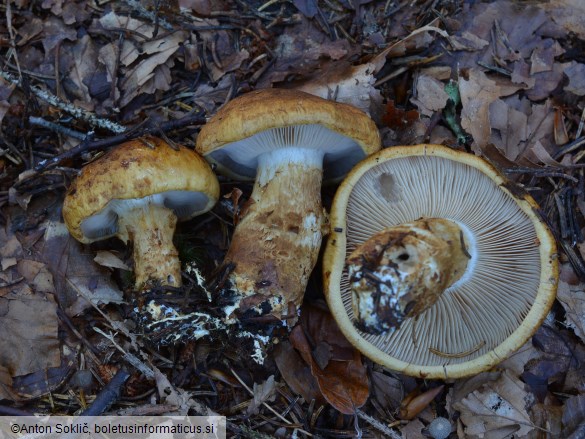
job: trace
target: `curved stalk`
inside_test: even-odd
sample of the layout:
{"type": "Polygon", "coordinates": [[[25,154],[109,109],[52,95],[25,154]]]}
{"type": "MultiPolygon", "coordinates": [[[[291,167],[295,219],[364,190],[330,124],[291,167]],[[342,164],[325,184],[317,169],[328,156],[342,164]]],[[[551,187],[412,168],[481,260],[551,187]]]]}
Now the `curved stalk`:
{"type": "Polygon", "coordinates": [[[404,319],[417,316],[433,305],[445,290],[461,279],[472,265],[475,243],[471,236],[464,227],[447,219],[429,218],[387,228],[373,236],[353,251],[348,257],[346,263],[353,299],[354,313],[357,318],[359,327],[365,331],[375,334],[394,330],[399,328],[404,319]]]}

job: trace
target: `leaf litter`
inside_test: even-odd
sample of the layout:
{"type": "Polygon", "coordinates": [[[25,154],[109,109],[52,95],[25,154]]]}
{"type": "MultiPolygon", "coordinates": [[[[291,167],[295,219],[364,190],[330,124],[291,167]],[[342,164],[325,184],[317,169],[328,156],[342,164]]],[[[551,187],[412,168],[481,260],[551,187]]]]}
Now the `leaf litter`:
{"type": "MultiPolygon", "coordinates": [[[[107,383],[120,366],[134,368],[124,395],[147,393],[136,410],[162,410],[167,413],[214,412],[227,414],[230,435],[318,435],[325,437],[366,431],[373,437],[426,437],[428,424],[437,416],[446,417],[455,425],[450,437],[567,437],[583,433],[585,276],[583,233],[585,208],[583,160],[585,9],[580,0],[451,2],[305,1],[282,2],[210,1],[145,2],[146,7],[130,1],[96,5],[88,0],[31,2],[22,0],[5,3],[0,10],[7,20],[0,22],[0,309],[0,325],[4,334],[0,348],[0,397],[7,406],[26,399],[26,411],[77,414],[83,408],[68,389],[68,380],[79,356],[92,375],[107,383]],[[191,147],[201,122],[180,123],[199,114],[202,121],[234,96],[265,86],[296,88],[357,106],[375,118],[386,146],[435,141],[486,156],[537,199],[562,248],[563,275],[555,308],[532,340],[493,371],[446,384],[443,392],[423,400],[409,420],[399,417],[413,391],[425,395],[440,385],[394,374],[362,357],[341,338],[326,310],[313,307],[321,293],[316,272],[297,328],[270,350],[263,367],[250,360],[250,351],[227,340],[201,340],[154,353],[134,332],[124,294],[131,282],[129,258],[121,246],[81,245],[68,236],[57,210],[65,190],[80,168],[106,148],[99,145],[113,136],[106,119],[117,122],[135,136],[173,122],[161,135],[191,147]],[[462,101],[452,103],[447,85],[453,84],[462,101]],[[79,118],[76,108],[93,112],[96,118],[79,118]],[[35,172],[34,167],[53,157],[52,165],[35,172]],[[139,364],[152,366],[149,373],[136,372],[139,364]],[[38,208],[38,200],[56,199],[38,208]]],[[[213,213],[180,227],[182,254],[192,254],[206,277],[220,263],[237,215],[218,204],[213,213]]],[[[244,205],[251,191],[248,184],[226,180],[221,183],[244,205]]],[[[207,295],[190,297],[206,307],[207,295]]]]}

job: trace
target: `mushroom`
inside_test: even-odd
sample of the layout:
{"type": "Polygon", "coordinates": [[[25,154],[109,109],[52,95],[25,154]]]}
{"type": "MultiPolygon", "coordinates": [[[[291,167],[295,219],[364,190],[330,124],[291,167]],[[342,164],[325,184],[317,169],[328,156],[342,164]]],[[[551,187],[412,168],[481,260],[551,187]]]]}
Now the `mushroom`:
{"type": "Polygon", "coordinates": [[[392,147],[373,155],[356,166],[339,187],[332,206],[330,222],[331,233],[325,250],[323,266],[326,297],[332,312],[345,336],[369,358],[392,369],[411,375],[429,378],[455,378],[478,373],[501,361],[530,338],[547,314],[555,298],[558,276],[558,265],[555,241],[539,214],[536,202],[499,174],[497,170],[481,158],[438,145],[419,145],[407,147],[392,147]]]}
{"type": "Polygon", "coordinates": [[[351,106],[323,99],[300,91],[280,89],[267,89],[250,92],[231,101],[219,110],[202,129],[197,138],[196,150],[216,166],[219,172],[238,180],[255,180],[253,191],[236,227],[222,267],[229,272],[225,290],[235,294],[235,304],[225,309],[228,315],[235,311],[242,313],[249,310],[251,314],[271,314],[278,318],[290,314],[289,305],[297,307],[301,304],[309,276],[317,260],[326,218],[321,202],[321,180],[339,180],[360,160],[380,148],[379,133],[374,123],[366,114],[351,106]]]}
{"type": "Polygon", "coordinates": [[[143,291],[156,284],[177,287],[181,286],[180,262],[177,251],[173,244],[173,236],[177,221],[190,219],[211,209],[219,198],[219,185],[217,179],[206,161],[193,151],[183,146],[174,149],[161,139],[151,137],[123,143],[84,167],[68,191],[63,206],[63,215],[65,223],[73,237],[84,244],[116,236],[125,242],[132,241],[136,290],[143,291]]]}

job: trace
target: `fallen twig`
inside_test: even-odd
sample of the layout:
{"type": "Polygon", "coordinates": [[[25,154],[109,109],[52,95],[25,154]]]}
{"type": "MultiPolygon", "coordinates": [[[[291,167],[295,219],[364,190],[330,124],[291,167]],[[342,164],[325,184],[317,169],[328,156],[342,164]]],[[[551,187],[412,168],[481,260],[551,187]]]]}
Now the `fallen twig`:
{"type": "Polygon", "coordinates": [[[73,158],[84,153],[103,149],[132,139],[150,134],[163,133],[182,128],[189,125],[204,124],[205,118],[202,113],[192,113],[180,119],[169,121],[156,126],[146,126],[142,128],[131,129],[121,134],[104,139],[83,142],[77,146],[65,152],[50,159],[41,161],[34,169],[37,172],[41,172],[50,167],[59,164],[64,160],[73,158]]]}
{"type": "Polygon", "coordinates": [[[82,416],[98,416],[105,412],[113,403],[119,399],[122,389],[124,384],[130,376],[130,373],[123,368],[121,368],[99,393],[91,405],[79,415],[82,416]]]}
{"type": "MultiPolygon", "coordinates": [[[[84,120],[93,126],[99,127],[115,133],[123,133],[127,128],[119,124],[108,119],[98,117],[93,113],[75,106],[70,103],[64,101],[58,97],[45,90],[31,84],[28,88],[33,94],[50,105],[60,109],[78,119],[84,120]]],[[[13,75],[7,72],[0,70],[0,76],[9,82],[18,86],[22,87],[23,85],[21,81],[13,75]]]]}

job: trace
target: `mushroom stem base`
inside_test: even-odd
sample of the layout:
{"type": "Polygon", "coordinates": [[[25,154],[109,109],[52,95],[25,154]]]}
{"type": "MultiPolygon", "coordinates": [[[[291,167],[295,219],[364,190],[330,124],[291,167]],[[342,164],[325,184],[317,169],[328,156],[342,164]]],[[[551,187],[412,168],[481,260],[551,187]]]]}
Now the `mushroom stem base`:
{"type": "Polygon", "coordinates": [[[457,223],[446,219],[430,218],[390,227],[376,234],[355,249],[349,256],[346,261],[353,300],[354,313],[358,319],[358,326],[366,332],[380,333],[398,329],[405,318],[417,316],[433,305],[444,291],[460,279],[466,271],[473,252],[471,239],[457,223]]]}
{"type": "Polygon", "coordinates": [[[235,293],[237,300],[233,308],[225,309],[228,315],[235,310],[240,314],[253,309],[253,314],[271,314],[279,318],[300,306],[309,277],[317,259],[322,238],[325,216],[321,203],[320,191],[322,176],[322,169],[298,163],[286,162],[269,169],[270,179],[260,178],[265,170],[260,170],[250,199],[243,212],[232,238],[232,242],[224,262],[224,268],[233,267],[228,279],[228,288],[235,293]]]}
{"type": "Polygon", "coordinates": [[[177,287],[181,286],[181,273],[178,252],[173,243],[173,237],[177,220],[176,216],[172,210],[160,205],[152,204],[148,206],[135,208],[120,216],[119,223],[119,237],[125,241],[133,241],[133,256],[135,267],[135,284],[136,290],[141,291],[154,283],[177,287]]]}

